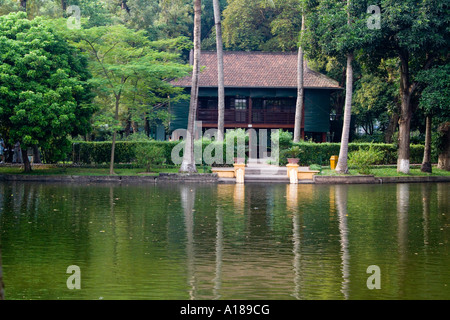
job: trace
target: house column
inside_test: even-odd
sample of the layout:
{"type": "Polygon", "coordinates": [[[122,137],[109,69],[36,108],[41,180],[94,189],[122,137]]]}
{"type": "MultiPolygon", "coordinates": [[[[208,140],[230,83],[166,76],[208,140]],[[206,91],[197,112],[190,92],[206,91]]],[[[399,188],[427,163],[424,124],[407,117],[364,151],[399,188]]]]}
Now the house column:
{"type": "Polygon", "coordinates": [[[252,124],[252,98],[250,97],[249,96],[248,112],[248,124],[252,124]]]}

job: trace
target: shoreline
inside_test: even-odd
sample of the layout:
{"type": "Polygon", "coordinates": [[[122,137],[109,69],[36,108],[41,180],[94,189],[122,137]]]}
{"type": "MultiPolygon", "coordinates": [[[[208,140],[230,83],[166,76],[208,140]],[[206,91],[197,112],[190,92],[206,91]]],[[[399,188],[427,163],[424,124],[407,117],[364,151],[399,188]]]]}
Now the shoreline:
{"type": "MultiPolygon", "coordinates": [[[[45,182],[78,183],[147,183],[172,182],[179,183],[215,183],[220,184],[227,183],[231,184],[236,183],[234,178],[219,178],[217,174],[213,173],[197,174],[161,173],[159,175],[153,176],[126,176],[76,175],[36,175],[14,174],[0,174],[0,181],[11,182],[11,181],[30,182],[45,182]]],[[[381,184],[404,183],[450,183],[450,176],[433,176],[377,177],[372,175],[336,176],[324,176],[316,175],[313,180],[299,180],[299,184],[381,184]]],[[[244,183],[282,183],[289,184],[288,180],[281,180],[259,179],[257,180],[249,180],[244,183]]]]}

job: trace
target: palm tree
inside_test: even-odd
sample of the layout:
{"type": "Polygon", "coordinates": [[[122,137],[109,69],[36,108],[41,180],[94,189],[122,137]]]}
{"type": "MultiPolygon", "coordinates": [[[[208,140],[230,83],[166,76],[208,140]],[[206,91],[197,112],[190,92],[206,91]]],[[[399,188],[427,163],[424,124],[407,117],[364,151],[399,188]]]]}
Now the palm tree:
{"type": "Polygon", "coordinates": [[[193,66],[192,80],[191,91],[190,106],[188,118],[188,122],[187,135],[185,141],[185,146],[183,160],[179,172],[188,173],[196,173],[197,171],[195,163],[194,148],[194,134],[195,124],[198,102],[198,90],[199,70],[201,42],[200,36],[201,34],[201,0],[194,0],[194,43],[193,66]]]}
{"type": "MultiPolygon", "coordinates": [[[[341,142],[339,157],[337,165],[335,171],[339,173],[348,173],[348,166],[347,162],[348,158],[348,148],[350,128],[351,118],[352,93],[353,89],[353,72],[352,63],[354,58],[352,53],[348,53],[347,56],[346,88],[345,104],[344,119],[341,142]]],[[[350,9],[350,0],[347,0],[347,4],[348,18],[347,22],[349,26],[351,24],[350,9]]]]}
{"type": "MultiPolygon", "coordinates": [[[[295,116],[294,137],[293,142],[299,142],[301,137],[301,132],[302,116],[304,101],[304,55],[303,50],[301,42],[298,51],[297,81],[298,85],[297,90],[297,98],[295,116]]],[[[305,27],[305,23],[304,8],[302,8],[302,23],[300,37],[300,42],[302,41],[305,27]]]]}
{"type": "Polygon", "coordinates": [[[218,74],[218,126],[217,141],[224,141],[224,118],[225,104],[224,81],[224,76],[223,53],[223,48],[222,33],[221,20],[220,5],[219,0],[213,0],[214,14],[215,19],[216,39],[217,54],[218,74]]]}

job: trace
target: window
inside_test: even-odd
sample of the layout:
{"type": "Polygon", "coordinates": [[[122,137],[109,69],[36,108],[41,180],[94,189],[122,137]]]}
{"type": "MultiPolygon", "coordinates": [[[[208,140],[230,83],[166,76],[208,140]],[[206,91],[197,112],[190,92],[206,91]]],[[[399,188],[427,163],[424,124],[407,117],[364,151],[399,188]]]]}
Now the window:
{"type": "Polygon", "coordinates": [[[243,99],[237,98],[235,100],[235,109],[238,110],[243,110],[247,109],[247,99],[243,99]]]}
{"type": "Polygon", "coordinates": [[[213,98],[200,98],[199,101],[199,108],[202,109],[206,109],[211,110],[218,109],[218,100],[213,98]]]}
{"type": "Polygon", "coordinates": [[[238,97],[226,97],[226,104],[225,108],[229,110],[235,110],[233,109],[240,110],[246,110],[247,108],[247,100],[246,98],[237,96],[238,97]]]}
{"type": "Polygon", "coordinates": [[[295,112],[296,100],[291,98],[281,98],[279,99],[265,99],[264,102],[264,107],[267,111],[272,112],[295,112]]]}

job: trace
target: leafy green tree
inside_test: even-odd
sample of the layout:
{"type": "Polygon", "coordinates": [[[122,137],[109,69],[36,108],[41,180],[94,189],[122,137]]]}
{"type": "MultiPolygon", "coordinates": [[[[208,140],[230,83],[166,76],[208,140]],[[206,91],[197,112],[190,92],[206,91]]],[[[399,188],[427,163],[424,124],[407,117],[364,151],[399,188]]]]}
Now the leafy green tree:
{"type": "Polygon", "coordinates": [[[12,12],[15,12],[19,10],[19,4],[17,1],[13,0],[0,0],[0,15],[4,15],[8,14],[12,12]]]}
{"type": "Polygon", "coordinates": [[[293,51],[298,49],[298,37],[301,27],[302,11],[298,0],[231,0],[226,8],[223,12],[223,34],[225,47],[232,50],[259,51],[293,51]]]}
{"type": "Polygon", "coordinates": [[[421,170],[425,172],[432,172],[431,161],[431,151],[432,131],[437,132],[438,136],[437,143],[437,147],[439,155],[439,167],[446,170],[450,170],[450,135],[443,129],[448,127],[450,120],[450,64],[437,66],[425,71],[419,73],[417,79],[424,88],[421,94],[419,105],[421,109],[426,117],[426,135],[424,157],[421,170]],[[432,119],[434,119],[435,124],[433,129],[432,119]]]}
{"type": "Polygon", "coordinates": [[[448,2],[437,0],[420,1],[408,0],[382,0],[377,2],[381,9],[381,28],[376,32],[372,32],[373,37],[371,42],[364,49],[364,54],[373,64],[377,65],[381,59],[398,58],[400,62],[399,69],[400,96],[401,106],[399,124],[398,154],[397,171],[404,173],[409,173],[410,141],[411,121],[413,117],[414,97],[419,88],[419,83],[416,79],[418,72],[432,68],[441,56],[447,55],[450,41],[450,30],[448,26],[448,19],[450,12],[448,2]]]}
{"type": "Polygon", "coordinates": [[[44,20],[37,18],[31,21],[27,19],[25,13],[21,12],[0,17],[0,118],[2,135],[12,144],[20,141],[26,172],[31,170],[27,155],[27,148],[39,144],[47,161],[63,160],[70,149],[69,135],[84,134],[89,130],[89,120],[95,110],[91,104],[92,97],[88,81],[91,76],[87,69],[87,60],[58,33],[48,26],[44,20]]]}
{"type": "Polygon", "coordinates": [[[372,136],[377,133],[387,132],[391,123],[392,114],[397,113],[398,87],[395,82],[390,81],[383,76],[368,73],[364,73],[361,77],[355,84],[355,90],[352,108],[352,111],[355,116],[355,122],[357,126],[361,126],[364,130],[366,134],[372,136]],[[379,127],[376,133],[375,127],[377,124],[379,127]]]}
{"type": "Polygon", "coordinates": [[[112,132],[112,142],[110,170],[110,174],[114,174],[114,163],[115,143],[117,139],[117,131],[121,129],[119,114],[122,107],[132,106],[136,108],[145,108],[160,103],[170,96],[181,92],[179,88],[175,88],[169,84],[170,80],[188,75],[188,67],[178,62],[179,55],[155,50],[148,39],[144,30],[136,31],[121,25],[75,30],[72,36],[73,43],[90,56],[90,69],[93,75],[92,83],[95,87],[99,96],[98,101],[104,106],[103,111],[104,126],[110,128],[112,132]],[[112,113],[113,119],[107,118],[112,113]]]}
{"type": "Polygon", "coordinates": [[[347,172],[348,145],[350,133],[351,110],[353,89],[353,69],[355,60],[355,56],[367,43],[371,38],[366,25],[366,2],[358,0],[349,0],[345,3],[341,1],[331,0],[323,0],[318,3],[318,5],[311,9],[311,13],[307,17],[307,29],[305,33],[303,43],[308,56],[314,56],[314,52],[320,52],[320,56],[326,56],[341,60],[346,57],[346,82],[344,118],[344,123],[342,131],[341,145],[338,164],[336,168],[336,172],[347,172]]]}

